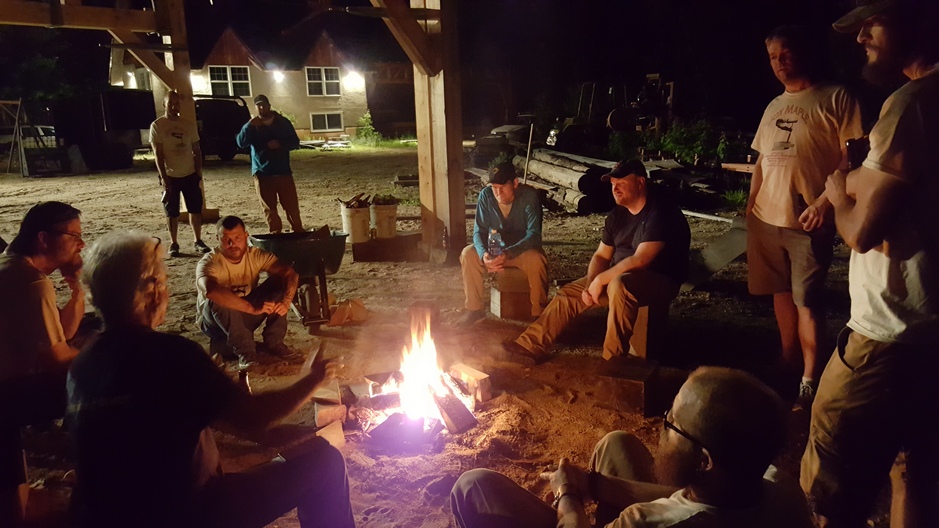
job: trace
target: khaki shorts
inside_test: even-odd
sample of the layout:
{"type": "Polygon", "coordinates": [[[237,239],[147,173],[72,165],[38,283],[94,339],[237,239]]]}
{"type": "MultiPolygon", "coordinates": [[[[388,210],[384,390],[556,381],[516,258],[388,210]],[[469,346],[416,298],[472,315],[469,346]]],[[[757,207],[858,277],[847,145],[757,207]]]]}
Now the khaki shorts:
{"type": "Polygon", "coordinates": [[[747,218],[748,236],[747,240],[748,284],[750,293],[754,295],[766,295],[791,292],[796,306],[822,307],[824,298],[824,283],[832,260],[834,233],[833,227],[827,227],[808,233],[801,230],[779,227],[768,224],[750,214],[747,218]]]}

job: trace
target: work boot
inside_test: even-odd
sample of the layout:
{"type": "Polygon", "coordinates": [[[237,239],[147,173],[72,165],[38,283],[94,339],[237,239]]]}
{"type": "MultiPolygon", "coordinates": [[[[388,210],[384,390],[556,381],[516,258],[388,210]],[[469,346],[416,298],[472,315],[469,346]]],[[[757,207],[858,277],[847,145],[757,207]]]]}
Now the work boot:
{"type": "Polygon", "coordinates": [[[218,339],[210,340],[209,350],[210,356],[216,356],[225,361],[230,361],[238,359],[239,357],[231,346],[229,346],[225,340],[218,339]]]}
{"type": "Polygon", "coordinates": [[[238,370],[246,369],[251,366],[258,364],[257,352],[253,351],[235,351],[238,358],[238,370]]]}
{"type": "Polygon", "coordinates": [[[172,243],[169,248],[169,256],[173,258],[177,258],[181,256],[179,244],[177,243],[172,243]]]}
{"type": "Polygon", "coordinates": [[[195,240],[194,246],[196,251],[201,253],[203,254],[208,253],[212,250],[201,240],[197,240],[196,242],[195,240]]]}
{"type": "Polygon", "coordinates": [[[466,310],[456,322],[456,326],[461,327],[468,327],[485,318],[486,314],[484,310],[466,310]]]}
{"type": "Polygon", "coordinates": [[[550,355],[546,353],[537,353],[529,350],[513,340],[506,340],[501,343],[502,348],[508,355],[508,360],[522,363],[527,366],[539,365],[550,359],[550,355]]]}
{"type": "Polygon", "coordinates": [[[265,348],[265,352],[278,358],[285,361],[298,358],[299,354],[281,342],[279,345],[267,346],[265,348]]]}

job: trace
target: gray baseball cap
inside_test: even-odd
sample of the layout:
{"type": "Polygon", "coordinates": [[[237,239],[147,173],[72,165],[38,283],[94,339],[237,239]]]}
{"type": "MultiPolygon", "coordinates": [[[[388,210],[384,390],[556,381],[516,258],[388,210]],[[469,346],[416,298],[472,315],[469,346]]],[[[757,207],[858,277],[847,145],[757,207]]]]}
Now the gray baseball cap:
{"type": "Polygon", "coordinates": [[[881,13],[896,6],[898,2],[895,0],[856,0],[857,6],[852,10],[837,20],[832,25],[835,30],[842,33],[853,33],[858,31],[865,20],[870,17],[881,13]]]}

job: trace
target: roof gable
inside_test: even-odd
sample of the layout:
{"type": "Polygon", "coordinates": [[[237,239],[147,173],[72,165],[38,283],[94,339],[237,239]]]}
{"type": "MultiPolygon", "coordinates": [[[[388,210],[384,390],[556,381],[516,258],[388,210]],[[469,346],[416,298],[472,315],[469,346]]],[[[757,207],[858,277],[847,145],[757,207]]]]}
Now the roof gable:
{"type": "Polygon", "coordinates": [[[213,65],[248,65],[256,61],[247,47],[231,27],[227,27],[222,33],[216,43],[208,54],[204,62],[204,66],[213,65]]]}

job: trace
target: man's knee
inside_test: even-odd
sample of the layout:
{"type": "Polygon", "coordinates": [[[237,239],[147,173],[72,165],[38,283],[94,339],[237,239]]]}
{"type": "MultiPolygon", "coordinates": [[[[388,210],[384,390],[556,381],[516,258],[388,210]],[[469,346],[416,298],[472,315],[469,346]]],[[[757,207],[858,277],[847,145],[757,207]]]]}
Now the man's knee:
{"type": "Polygon", "coordinates": [[[593,469],[602,472],[603,467],[628,465],[634,473],[633,478],[637,480],[646,480],[652,476],[648,474],[652,464],[652,457],[648,450],[639,438],[632,434],[624,431],[613,431],[604,436],[595,446],[592,458],[593,469]]]}
{"type": "Polygon", "coordinates": [[[464,501],[475,490],[488,488],[493,486],[507,478],[503,475],[493,470],[481,468],[465,471],[456,481],[451,491],[451,500],[455,500],[464,501]]]}
{"type": "Polygon", "coordinates": [[[346,467],[342,452],[325,441],[317,443],[306,452],[290,459],[286,463],[297,465],[299,474],[303,475],[307,478],[322,481],[341,482],[346,479],[346,467]]]}
{"type": "Polygon", "coordinates": [[[474,245],[467,245],[462,251],[460,257],[461,267],[466,268],[467,266],[478,267],[482,265],[481,259],[479,257],[474,245]]]}

